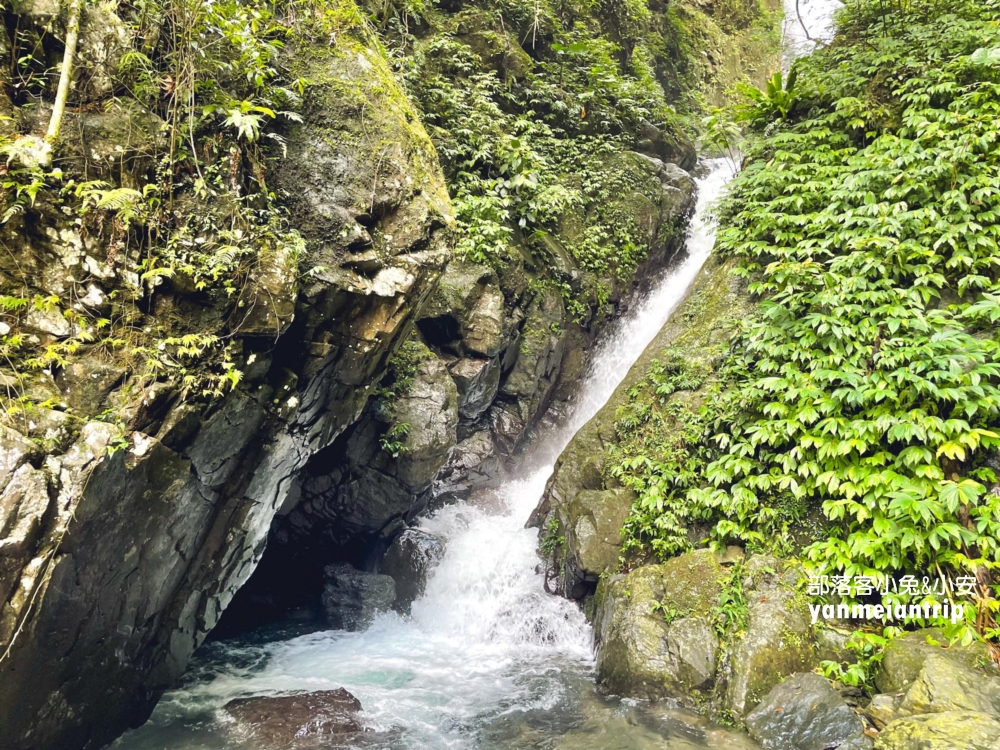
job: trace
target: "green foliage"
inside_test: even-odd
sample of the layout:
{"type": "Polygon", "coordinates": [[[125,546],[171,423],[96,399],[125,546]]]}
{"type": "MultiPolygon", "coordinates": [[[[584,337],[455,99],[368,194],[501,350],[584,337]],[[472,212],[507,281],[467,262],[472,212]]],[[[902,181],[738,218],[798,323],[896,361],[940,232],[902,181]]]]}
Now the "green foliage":
{"type": "Polygon", "coordinates": [[[749,620],[749,608],[743,587],[743,583],[746,573],[743,563],[738,563],[730,567],[727,575],[723,581],[718,604],[713,613],[713,625],[719,637],[724,640],[731,636],[740,637],[746,630],[749,620]]]}
{"type": "MultiPolygon", "coordinates": [[[[848,575],[979,575],[988,582],[1000,563],[1000,497],[991,457],[1000,443],[1000,341],[997,336],[1000,241],[1000,77],[987,51],[1000,45],[1000,5],[991,1],[941,4],[914,2],[889,21],[875,2],[850,3],[844,13],[840,42],[800,61],[794,106],[767,105],[780,121],[748,149],[748,163],[721,212],[720,251],[737,258],[761,307],[743,326],[718,377],[725,383],[699,417],[707,432],[685,455],[706,451],[693,481],[688,465],[671,466],[662,487],[665,521],[654,519],[637,531],[657,551],[673,552],[687,523],[705,523],[714,542],[753,542],[780,535],[786,525],[782,509],[797,505],[821,508],[828,530],[805,551],[819,572],[848,575]]],[[[991,582],[968,611],[971,622],[990,635],[997,600],[991,582]]],[[[650,483],[659,475],[653,470],[632,481],[650,483]]],[[[888,594],[884,603],[908,601],[903,594],[888,594]]]]}
{"type": "Polygon", "coordinates": [[[874,681],[886,645],[891,638],[899,634],[899,628],[885,628],[881,634],[867,631],[856,631],[848,639],[845,645],[855,658],[851,661],[841,662],[830,660],[821,661],[820,667],[823,676],[849,686],[864,688],[872,693],[876,692],[874,681]]]}
{"type": "Polygon", "coordinates": [[[736,122],[742,122],[758,128],[771,123],[777,119],[786,120],[799,99],[795,91],[798,68],[794,64],[788,75],[787,80],[783,80],[782,71],[777,71],[767,81],[763,90],[746,83],[737,83],[736,90],[746,98],[747,103],[734,107],[736,122]]]}
{"type": "Polygon", "coordinates": [[[673,606],[664,602],[654,602],[651,609],[652,613],[661,613],[667,625],[686,616],[691,613],[684,610],[680,610],[673,606]]]}
{"type": "Polygon", "coordinates": [[[565,543],[565,537],[560,532],[561,530],[559,522],[556,518],[551,518],[542,538],[541,543],[541,550],[544,555],[548,556],[553,554],[558,550],[562,548],[565,543]]]}
{"type": "MultiPolygon", "coordinates": [[[[115,289],[106,289],[111,310],[98,313],[77,303],[74,291],[46,302],[48,308],[71,322],[72,336],[53,342],[24,337],[21,331],[28,308],[6,308],[5,325],[14,330],[2,337],[5,366],[19,383],[26,371],[66,367],[74,357],[95,349],[118,360],[138,381],[165,380],[181,385],[186,397],[212,399],[237,386],[242,376],[226,324],[144,316],[165,279],[221,304],[224,319],[236,308],[255,271],[267,258],[289,258],[294,265],[304,255],[304,244],[265,181],[268,161],[280,157],[285,144],[276,127],[279,120],[299,120],[294,111],[308,82],[287,75],[279,60],[286,38],[300,30],[296,20],[310,18],[311,3],[220,0],[142,0],[115,9],[132,42],[115,68],[99,71],[113,82],[114,100],[108,111],[123,119],[149,112],[151,123],[162,119],[166,148],[153,132],[142,158],[124,157],[119,171],[55,155],[57,168],[48,171],[38,167],[38,139],[17,133],[0,138],[0,224],[9,223],[29,211],[74,216],[81,235],[106,249],[106,261],[116,273],[115,289]],[[92,180],[93,168],[106,176],[92,180]]],[[[57,71],[43,64],[47,32],[25,25],[12,37],[11,90],[15,106],[52,89],[57,71]]],[[[35,278],[13,279],[24,288],[7,299],[32,299],[35,278]]]]}
{"type": "MultiPolygon", "coordinates": [[[[609,202],[645,189],[652,201],[660,200],[647,186],[637,187],[633,168],[613,164],[614,156],[633,147],[634,133],[643,121],[654,124],[673,139],[680,124],[655,78],[649,54],[642,42],[649,14],[644,2],[612,3],[485,0],[463,10],[454,20],[435,10],[423,15],[434,32],[420,40],[405,36],[398,40],[407,54],[399,64],[440,155],[454,203],[459,231],[458,254],[500,268],[524,253],[516,247],[526,245],[541,256],[543,277],[564,291],[565,300],[580,320],[605,300],[609,278],[629,278],[649,250],[635,219],[614,210],[609,202]],[[537,238],[556,237],[585,274],[583,292],[571,293],[558,273],[560,263],[537,238]],[[466,31],[459,37],[452,32],[466,26],[483,44],[472,44],[466,31]],[[578,222],[580,231],[563,232],[567,216],[578,222]]],[[[396,4],[385,4],[376,11],[402,13],[396,4]]],[[[382,26],[394,26],[382,15],[382,26]]]]}
{"type": "Polygon", "coordinates": [[[406,438],[409,433],[411,426],[407,423],[396,423],[389,428],[379,439],[380,445],[382,449],[396,459],[408,451],[408,447],[405,442],[406,438]]]}

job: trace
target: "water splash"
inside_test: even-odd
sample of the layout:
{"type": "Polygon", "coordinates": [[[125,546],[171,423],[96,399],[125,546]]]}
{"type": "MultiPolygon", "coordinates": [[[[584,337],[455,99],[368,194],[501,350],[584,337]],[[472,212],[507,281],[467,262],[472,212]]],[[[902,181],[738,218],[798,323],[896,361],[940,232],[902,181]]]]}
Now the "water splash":
{"type": "MultiPolygon", "coordinates": [[[[385,613],[365,633],[323,632],[262,644],[212,644],[200,653],[183,687],[165,695],[148,725],[122,738],[116,747],[122,750],[177,748],[233,749],[245,746],[222,723],[221,706],[233,698],[301,690],[319,690],[345,687],[363,702],[367,718],[376,729],[399,732],[390,746],[419,750],[450,748],[534,746],[524,732],[535,732],[542,747],[585,722],[582,706],[588,701],[614,717],[621,706],[606,704],[593,693],[592,631],[576,604],[545,593],[536,550],[537,531],[523,527],[542,494],[556,459],[574,435],[607,401],[635,361],[679,305],[711,251],[715,239],[707,208],[721,193],[731,172],[725,161],[707,162],[683,258],[653,284],[651,291],[608,331],[595,353],[571,415],[533,450],[531,464],[480,503],[449,506],[422,520],[420,526],[446,539],[446,552],[408,618],[385,613]],[[552,727],[538,735],[534,724],[552,727]]],[[[669,732],[662,728],[643,730],[659,744],[669,732]]]]}

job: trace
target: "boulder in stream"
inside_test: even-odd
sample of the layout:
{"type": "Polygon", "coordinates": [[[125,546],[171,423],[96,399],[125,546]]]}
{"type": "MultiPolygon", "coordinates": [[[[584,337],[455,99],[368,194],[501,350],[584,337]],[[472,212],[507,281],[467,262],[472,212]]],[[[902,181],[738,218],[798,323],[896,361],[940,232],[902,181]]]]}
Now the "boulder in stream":
{"type": "Polygon", "coordinates": [[[750,735],[765,748],[776,750],[832,750],[839,748],[854,750],[872,746],[871,740],[865,737],[863,722],[825,678],[812,672],[796,674],[772,689],[764,699],[745,719],[750,735]]]}
{"type": "Polygon", "coordinates": [[[742,582],[747,605],[747,628],[737,635],[731,646],[727,689],[725,697],[726,707],[733,715],[743,716],[779,683],[791,674],[810,670],[826,659],[841,660],[842,655],[821,639],[811,624],[807,602],[798,587],[802,572],[775,558],[764,556],[751,556],[745,564],[746,579],[742,582]]]}
{"type": "Polygon", "coordinates": [[[395,580],[395,609],[406,613],[413,602],[423,594],[431,568],[440,560],[444,552],[444,546],[440,538],[426,531],[416,528],[410,528],[403,531],[392,543],[386,553],[381,565],[381,572],[395,580]]]}
{"type": "Polygon", "coordinates": [[[348,564],[343,563],[327,566],[324,570],[326,582],[322,596],[322,600],[329,624],[334,628],[351,631],[363,630],[371,624],[377,614],[389,610],[396,600],[395,582],[391,576],[357,570],[348,564]]]}
{"type": "Polygon", "coordinates": [[[722,570],[716,556],[710,550],[698,550],[674,558],[662,565],[650,565],[633,570],[627,575],[602,579],[596,595],[595,630],[598,643],[597,679],[605,689],[618,695],[649,698],[682,697],[710,688],[714,682],[720,644],[713,627],[712,612],[720,599],[722,570]]]}
{"type": "Polygon", "coordinates": [[[314,746],[330,739],[339,740],[364,731],[358,717],[362,709],[361,702],[344,688],[334,690],[279,696],[266,696],[232,700],[224,706],[224,710],[236,721],[238,726],[252,736],[255,742],[264,747],[314,746]]]}

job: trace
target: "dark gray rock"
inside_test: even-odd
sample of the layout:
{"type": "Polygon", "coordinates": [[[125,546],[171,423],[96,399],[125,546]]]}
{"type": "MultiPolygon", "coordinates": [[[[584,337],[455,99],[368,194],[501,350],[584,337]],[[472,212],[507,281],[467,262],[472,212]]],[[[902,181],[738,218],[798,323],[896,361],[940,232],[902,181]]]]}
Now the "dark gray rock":
{"type": "Polygon", "coordinates": [[[328,565],[324,570],[326,583],[322,596],[322,602],[330,625],[335,629],[359,631],[368,627],[379,613],[387,611],[393,607],[396,598],[395,583],[392,576],[360,571],[347,564],[328,565]]]}
{"type": "Polygon", "coordinates": [[[406,613],[413,602],[422,595],[425,589],[429,573],[444,554],[444,545],[437,536],[418,528],[409,528],[397,536],[388,549],[381,563],[380,572],[391,577],[395,582],[395,609],[406,613]]]}
{"type": "Polygon", "coordinates": [[[306,693],[284,696],[267,696],[233,700],[225,705],[224,709],[240,727],[252,735],[255,742],[267,747],[277,747],[284,748],[296,744],[321,742],[325,738],[342,741],[365,730],[357,715],[363,710],[360,701],[344,689],[306,693]]]}
{"type": "Polygon", "coordinates": [[[408,392],[396,398],[392,406],[393,424],[406,425],[405,433],[396,438],[402,445],[395,456],[382,446],[389,425],[378,410],[370,408],[339,445],[319,456],[308,466],[301,479],[302,500],[276,525],[271,543],[296,556],[313,554],[319,559],[330,551],[343,552],[347,559],[358,559],[357,550],[366,546],[394,520],[415,515],[429,496],[432,483],[449,457],[457,438],[458,412],[457,388],[443,362],[425,348],[408,392]]]}
{"type": "Polygon", "coordinates": [[[864,736],[864,723],[825,678],[812,672],[795,674],[772,689],[758,706],[746,718],[746,725],[751,736],[767,750],[828,750],[871,747],[871,741],[864,736]]]}
{"type": "Polygon", "coordinates": [[[500,379],[500,369],[499,362],[496,358],[488,360],[482,359],[467,358],[456,361],[448,368],[456,384],[458,391],[459,414],[466,419],[473,420],[480,416],[491,404],[498,391],[500,379]]]}
{"type": "Polygon", "coordinates": [[[467,499],[472,492],[490,485],[501,475],[502,468],[500,458],[494,447],[490,430],[481,430],[471,435],[456,446],[447,462],[440,472],[434,484],[433,499],[436,504],[440,504],[467,499]]]}

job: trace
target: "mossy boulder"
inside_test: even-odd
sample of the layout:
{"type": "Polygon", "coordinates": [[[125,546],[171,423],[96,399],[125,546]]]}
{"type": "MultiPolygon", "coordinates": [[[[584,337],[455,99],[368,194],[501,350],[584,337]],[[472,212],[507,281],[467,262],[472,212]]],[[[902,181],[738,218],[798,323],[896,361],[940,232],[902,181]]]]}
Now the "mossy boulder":
{"type": "Polygon", "coordinates": [[[600,575],[613,573],[618,568],[621,551],[621,532],[635,499],[635,493],[625,488],[607,490],[581,490],[570,505],[566,531],[567,542],[576,550],[577,559],[584,570],[593,571],[600,575]]]}
{"type": "Polygon", "coordinates": [[[996,750],[1000,745],[1000,721],[988,714],[969,711],[951,711],[904,718],[892,722],[881,731],[875,743],[875,750],[996,750]]]}
{"type": "Polygon", "coordinates": [[[647,698],[688,698],[696,691],[707,691],[714,683],[719,653],[719,643],[713,625],[714,609],[718,604],[721,587],[722,569],[715,555],[706,549],[676,557],[662,565],[644,566],[627,574],[601,579],[595,601],[595,632],[598,645],[597,678],[603,689],[618,695],[647,698]]]}
{"type": "Polygon", "coordinates": [[[954,671],[944,664],[949,661],[959,672],[978,672],[983,678],[1000,676],[1000,672],[990,658],[987,647],[977,642],[966,646],[950,645],[949,640],[939,628],[932,628],[911,632],[889,642],[884,651],[875,682],[881,693],[900,693],[906,691],[920,676],[928,660],[933,658],[932,671],[935,664],[942,670],[954,671]]]}
{"type": "Polygon", "coordinates": [[[810,671],[824,659],[836,656],[822,643],[811,623],[808,602],[800,588],[801,572],[793,567],[786,567],[783,561],[765,556],[756,556],[748,559],[745,565],[746,578],[743,588],[748,610],[745,630],[731,634],[729,667],[724,707],[735,716],[742,716],[756,705],[781,681],[794,673],[810,671]]]}

